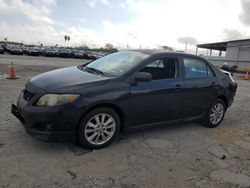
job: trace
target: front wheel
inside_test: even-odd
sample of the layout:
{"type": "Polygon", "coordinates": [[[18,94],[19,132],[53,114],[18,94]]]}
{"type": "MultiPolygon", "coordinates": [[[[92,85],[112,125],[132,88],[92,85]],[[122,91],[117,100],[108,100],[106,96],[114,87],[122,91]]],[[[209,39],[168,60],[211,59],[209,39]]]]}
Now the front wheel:
{"type": "Polygon", "coordinates": [[[225,105],[224,101],[218,98],[210,105],[210,106],[206,113],[204,121],[206,126],[212,128],[217,127],[222,121],[224,117],[226,109],[226,105],[225,105]]]}
{"type": "Polygon", "coordinates": [[[84,117],[79,127],[77,132],[79,144],[83,147],[89,149],[100,149],[105,147],[112,143],[112,141],[116,138],[119,133],[120,127],[120,119],[117,113],[113,110],[109,108],[103,107],[99,108],[94,109],[84,116],[84,117]]]}

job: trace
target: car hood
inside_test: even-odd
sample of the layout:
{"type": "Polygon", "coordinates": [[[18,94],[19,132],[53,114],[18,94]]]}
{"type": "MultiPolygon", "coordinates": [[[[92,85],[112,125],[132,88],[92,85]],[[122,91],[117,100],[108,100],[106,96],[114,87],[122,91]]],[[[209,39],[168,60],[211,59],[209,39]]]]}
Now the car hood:
{"type": "Polygon", "coordinates": [[[108,77],[104,77],[99,75],[92,74],[81,70],[74,66],[75,67],[71,67],[58,69],[41,74],[34,77],[30,80],[28,84],[31,84],[36,86],[44,90],[49,91],[57,91],[61,92],[66,91],[71,91],[79,89],[86,87],[93,87],[102,84],[107,80],[112,78],[108,77]]]}

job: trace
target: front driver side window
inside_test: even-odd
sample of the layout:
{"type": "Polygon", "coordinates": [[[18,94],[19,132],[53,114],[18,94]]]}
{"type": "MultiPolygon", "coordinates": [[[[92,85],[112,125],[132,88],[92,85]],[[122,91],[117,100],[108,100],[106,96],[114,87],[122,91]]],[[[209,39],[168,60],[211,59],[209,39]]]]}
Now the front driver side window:
{"type": "Polygon", "coordinates": [[[178,77],[177,76],[177,65],[178,61],[177,58],[162,58],[158,59],[145,66],[140,72],[146,72],[151,73],[152,77],[152,80],[169,79],[178,77]]]}

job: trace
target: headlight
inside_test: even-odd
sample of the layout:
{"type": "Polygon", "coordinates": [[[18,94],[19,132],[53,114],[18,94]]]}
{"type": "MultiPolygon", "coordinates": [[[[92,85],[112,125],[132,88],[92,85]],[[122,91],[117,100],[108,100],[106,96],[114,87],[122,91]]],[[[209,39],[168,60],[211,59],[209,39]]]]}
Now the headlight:
{"type": "Polygon", "coordinates": [[[78,99],[80,95],[78,94],[46,94],[44,95],[37,101],[36,106],[40,106],[47,107],[59,105],[70,103],[74,102],[77,98],[78,99]]]}

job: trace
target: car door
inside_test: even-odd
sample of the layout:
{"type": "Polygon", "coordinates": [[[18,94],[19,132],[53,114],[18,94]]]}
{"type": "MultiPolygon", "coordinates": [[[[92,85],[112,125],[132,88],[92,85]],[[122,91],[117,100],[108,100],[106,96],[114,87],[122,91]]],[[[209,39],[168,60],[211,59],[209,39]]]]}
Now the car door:
{"type": "Polygon", "coordinates": [[[152,74],[152,80],[149,82],[138,82],[130,86],[131,97],[130,104],[130,126],[136,126],[166,121],[175,120],[179,118],[180,107],[182,103],[182,98],[181,89],[182,81],[179,75],[179,59],[176,57],[161,57],[146,63],[146,66],[141,69],[140,72],[147,72],[152,74]]]}
{"type": "Polygon", "coordinates": [[[184,76],[182,92],[183,92],[183,103],[181,115],[181,118],[189,118],[197,116],[201,114],[209,106],[216,95],[217,80],[214,73],[207,62],[199,58],[191,57],[183,57],[182,60],[183,64],[184,76]]]}

